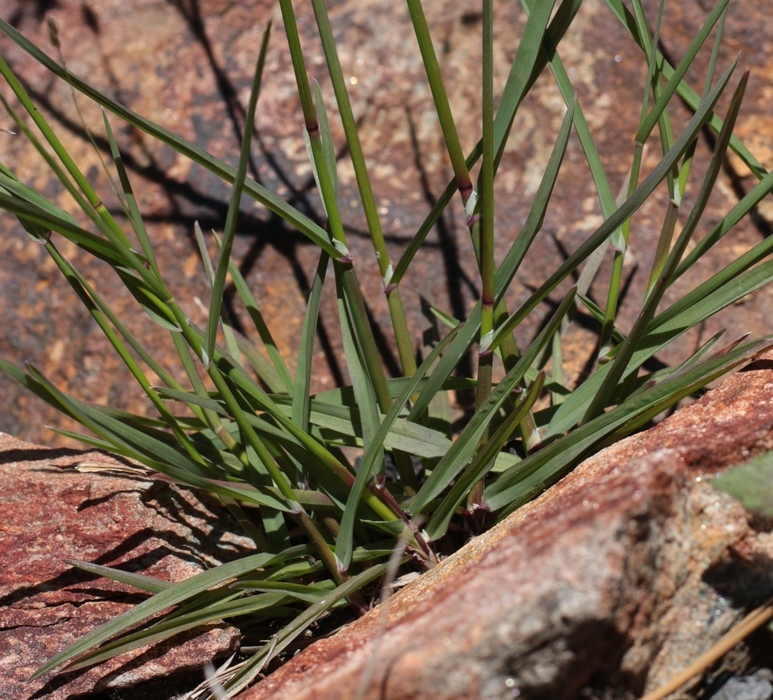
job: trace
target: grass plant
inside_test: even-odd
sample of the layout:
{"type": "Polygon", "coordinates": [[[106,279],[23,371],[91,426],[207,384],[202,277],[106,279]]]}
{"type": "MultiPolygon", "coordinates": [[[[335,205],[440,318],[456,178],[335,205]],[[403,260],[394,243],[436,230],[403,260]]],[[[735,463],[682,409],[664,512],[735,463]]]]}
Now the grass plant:
{"type": "Polygon", "coordinates": [[[125,227],[112,215],[4,60],[0,59],[5,107],[89,222],[87,226],[27,185],[5,164],[0,164],[0,204],[46,250],[150,400],[148,417],[86,403],[57,389],[40,371],[0,360],[0,368],[84,427],[81,442],[139,461],[156,478],[207,491],[229,508],[255,543],[255,553],[174,584],[83,562],[74,565],[146,591],[148,599],[46,661],[36,674],[80,668],[214,620],[278,619],[273,636],[248,658],[217,674],[226,693],[237,693],[313,624],[335,609],[362,615],[398,550],[401,572],[431,568],[449,547],[450,534],[478,534],[542,492],[593,452],[638,430],[656,416],[773,344],[771,337],[720,344],[718,334],[678,366],[647,372],[647,362],[687,331],[773,279],[773,240],[765,239],[680,298],[666,303],[666,291],[773,189],[773,180],[733,133],[748,78],[717,60],[728,0],[719,0],[676,67],[656,49],[664,28],[662,0],[651,28],[640,0],[606,0],[622,28],[640,48],[647,71],[626,186],[617,202],[561,55],[560,44],[581,6],[581,0],[522,0],[526,23],[502,94],[494,97],[493,2],[482,0],[481,141],[465,157],[421,0],[406,0],[454,176],[398,260],[386,245],[374,192],[324,0],[311,0],[333,94],[309,79],[292,0],[279,0],[286,42],[272,41],[276,51],[290,51],[299,101],[298,130],[303,129],[325,221],[316,222],[246,174],[271,30],[267,27],[258,54],[239,159],[236,168],[131,110],[76,76],[1,19],[0,31],[85,99],[101,105],[125,227]],[[207,327],[197,329],[172,296],[160,270],[111,125],[118,120],[144,132],[228,182],[232,193],[213,262],[200,229],[196,233],[211,294],[207,327]],[[303,316],[303,332],[295,357],[282,356],[253,294],[231,255],[243,195],[264,205],[317,248],[320,256],[303,316]],[[479,272],[480,300],[464,320],[436,311],[449,330],[419,363],[400,292],[415,255],[457,193],[464,208],[479,272]],[[495,184],[505,146],[521,105],[540,75],[550,72],[567,107],[527,219],[498,267],[495,263],[495,184]],[[541,229],[571,137],[583,150],[605,221],[518,306],[507,309],[505,295],[541,229]],[[386,376],[339,210],[336,151],[324,102],[336,101],[388,307],[402,375],[386,376]],[[113,311],[85,276],[60,252],[59,240],[68,240],[112,268],[143,311],[169,334],[185,373],[176,377],[113,311]],[[618,324],[623,259],[635,213],[659,187],[669,193],[656,253],[637,320],[629,329],[618,324]],[[334,288],[350,385],[311,395],[311,371],[324,287],[334,288]],[[708,231],[701,220],[728,150],[736,152],[760,182],[708,231]],[[572,386],[563,370],[562,339],[580,314],[596,325],[599,339],[589,376],[572,386]],[[461,429],[453,433],[444,410],[458,389],[475,389],[474,411],[461,429]],[[254,327],[249,340],[237,334],[222,299],[229,278],[254,327]],[[693,173],[693,155],[703,130],[715,132],[714,149],[704,173],[693,173]],[[700,93],[685,78],[701,49],[712,53],[700,93]],[[517,329],[534,315],[545,320],[529,343],[517,342],[517,329]],[[672,113],[686,103],[693,113],[681,133],[674,133],[672,113]],[[646,144],[660,153],[659,163],[645,174],[642,155],[646,144]],[[470,353],[478,359],[475,376],[459,376],[459,366],[470,353]],[[599,262],[606,255],[613,260],[608,279],[598,278],[599,262]],[[362,450],[357,466],[347,459],[346,447],[362,450]],[[731,94],[725,115],[716,113],[717,102],[731,94]],[[397,477],[387,478],[387,463],[395,463],[397,477]]]}

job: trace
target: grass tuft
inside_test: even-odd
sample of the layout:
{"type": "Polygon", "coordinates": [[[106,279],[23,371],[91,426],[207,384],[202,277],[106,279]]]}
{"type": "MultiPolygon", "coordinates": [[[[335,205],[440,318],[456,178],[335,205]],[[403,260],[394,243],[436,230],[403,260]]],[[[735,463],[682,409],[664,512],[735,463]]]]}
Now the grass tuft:
{"type": "Polygon", "coordinates": [[[149,477],[202,489],[222,501],[255,544],[256,552],[175,585],[84,562],[72,565],[137,587],[153,595],[45,662],[35,674],[81,668],[216,619],[240,625],[268,619],[274,633],[248,657],[216,674],[217,697],[236,694],[303,632],[334,610],[342,621],[367,610],[382,581],[430,568],[467,537],[481,532],[548,488],[587,456],[645,426],[651,419],[773,344],[771,337],[731,342],[719,347],[719,334],[676,367],[647,372],[645,365],[684,333],[773,279],[773,241],[762,241],[675,301],[664,294],[773,189],[773,174],[767,173],[733,133],[749,74],[735,78],[736,61],[723,68],[718,57],[728,0],[719,0],[676,67],[659,52],[664,2],[651,29],[640,1],[607,0],[608,7],[641,50],[646,77],[640,105],[629,105],[639,116],[625,186],[616,202],[581,104],[561,59],[561,42],[580,9],[581,0],[521,1],[527,22],[501,95],[494,92],[494,4],[482,1],[481,120],[476,148],[464,155],[432,37],[420,0],[408,0],[409,12],[454,177],[396,262],[384,238],[379,213],[325,2],[311,1],[333,94],[309,80],[293,0],[280,0],[286,43],[271,50],[290,52],[300,106],[296,126],[303,131],[325,219],[321,225],[248,176],[251,140],[272,30],[266,29],[257,56],[238,164],[234,167],[113,100],[55,61],[1,19],[0,31],[84,99],[105,109],[104,126],[123,224],[112,214],[5,61],[0,66],[8,93],[0,97],[13,120],[81,210],[78,219],[26,184],[7,164],[0,163],[0,207],[16,217],[28,235],[45,249],[149,399],[148,417],[91,405],[61,391],[33,366],[21,369],[0,358],[0,368],[84,427],[80,440],[145,464],[149,477]],[[232,188],[222,232],[213,232],[218,260],[210,260],[205,232],[195,230],[211,292],[206,329],[197,328],[168,290],[113,132],[115,122],[133,126],[218,176],[232,188]],[[281,353],[262,310],[231,255],[243,196],[262,204],[319,250],[306,307],[294,310],[302,321],[301,341],[292,353],[281,353]],[[436,334],[427,347],[416,347],[401,296],[416,254],[458,191],[479,273],[480,299],[465,319],[424,304],[436,334]],[[567,107],[524,223],[497,266],[493,249],[500,238],[494,193],[509,135],[526,96],[552,76],[567,107]],[[542,228],[572,138],[584,153],[605,221],[516,308],[507,308],[506,294],[542,228]],[[391,324],[386,330],[399,352],[400,374],[387,376],[365,303],[362,262],[352,256],[339,210],[338,165],[328,112],[333,104],[343,127],[391,324]],[[113,269],[136,303],[169,336],[183,370],[175,374],[119,317],[84,275],[60,251],[63,238],[113,269]],[[623,260],[636,213],[660,186],[669,192],[648,287],[632,329],[619,325],[623,260]],[[312,396],[309,390],[320,309],[326,286],[334,294],[350,384],[312,396]],[[738,154],[760,183],[698,241],[694,241],[727,151],[738,154]],[[580,315],[595,325],[598,343],[586,376],[573,386],[564,367],[565,336],[580,315]],[[459,389],[475,391],[474,409],[463,425],[453,430],[448,409],[459,389]],[[686,81],[712,32],[714,39],[708,72],[698,93],[686,81]],[[703,173],[697,174],[693,156],[704,129],[716,132],[714,152],[703,173]],[[223,299],[228,279],[253,326],[243,331],[223,299]],[[519,341],[522,324],[544,315],[551,308],[531,342],[519,341]],[[684,102],[693,112],[680,134],[672,130],[684,102]],[[644,148],[660,153],[658,165],[643,173],[644,148]],[[470,357],[478,362],[472,377],[461,371],[470,357]],[[715,111],[722,97],[729,96],[726,114],[715,111]],[[356,466],[348,460],[352,448],[362,455],[356,466]]]}

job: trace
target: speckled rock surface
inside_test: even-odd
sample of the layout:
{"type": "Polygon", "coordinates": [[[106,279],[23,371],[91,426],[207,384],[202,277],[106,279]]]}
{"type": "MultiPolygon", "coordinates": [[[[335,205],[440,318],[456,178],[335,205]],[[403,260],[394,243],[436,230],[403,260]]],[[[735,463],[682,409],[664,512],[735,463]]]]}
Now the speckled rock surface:
{"type": "MultiPolygon", "coordinates": [[[[0,13],[43,47],[49,47],[44,18],[49,9],[56,18],[68,67],[128,105],[232,163],[236,161],[244,106],[262,31],[273,18],[274,29],[258,113],[253,176],[312,216],[321,213],[302,141],[302,125],[278,6],[270,0],[0,0],[0,13]]],[[[389,245],[396,260],[451,175],[405,3],[337,0],[328,5],[389,245]]],[[[46,256],[17,226],[8,224],[8,234],[0,238],[0,298],[14,302],[0,305],[0,354],[19,364],[30,361],[81,398],[141,411],[147,404],[46,256]]],[[[113,125],[163,270],[178,300],[199,326],[204,315],[196,300],[209,298],[191,233],[197,218],[206,234],[224,224],[229,190],[220,181],[116,121],[113,125]]],[[[560,51],[578,94],[615,193],[629,168],[646,66],[602,0],[586,0],[560,51]]],[[[245,201],[234,252],[283,351],[298,343],[306,296],[317,259],[316,250],[260,207],[245,201]]],[[[498,261],[524,221],[565,108],[547,73],[520,109],[497,179],[498,261]]],[[[415,343],[421,334],[420,294],[462,319],[479,295],[478,276],[459,201],[455,201],[416,259],[402,286],[415,343]]],[[[573,138],[543,228],[506,299],[513,308],[602,222],[581,149],[573,138]]],[[[423,3],[448,85],[449,96],[464,148],[469,149],[479,137],[479,14],[465,5],[429,0],[423,3]]],[[[752,65],[752,74],[738,128],[770,168],[771,24],[765,3],[732,3],[730,7],[720,64],[725,65],[742,49],[741,66],[752,65]]],[[[79,163],[110,202],[110,188],[77,120],[69,91],[3,38],[0,50],[28,86],[79,163]]],[[[373,318],[385,332],[379,343],[389,372],[395,369],[386,304],[360,210],[355,205],[353,171],[344,153],[339,162],[342,207],[356,266],[373,318]]],[[[625,272],[631,283],[622,305],[621,329],[625,331],[638,312],[663,214],[658,198],[635,217],[625,272]]],[[[773,324],[770,291],[763,290],[686,337],[684,343],[661,354],[666,362],[680,359],[723,326],[732,338],[746,332],[764,334],[773,324]]],[[[144,319],[110,273],[65,245],[66,251],[144,341],[173,366],[173,352],[158,329],[144,319]]],[[[44,425],[63,421],[8,378],[0,376],[0,391],[9,409],[0,420],[0,429],[50,445],[44,425]]],[[[770,233],[767,204],[718,245],[698,270],[681,278],[668,293],[677,296],[770,233]]],[[[326,296],[315,362],[315,391],[345,380],[332,293],[326,296]]],[[[0,132],[0,158],[17,169],[22,178],[66,207],[69,203],[21,139],[0,132]]],[[[501,90],[525,21],[519,3],[496,1],[496,87],[501,90]]],[[[704,3],[670,3],[661,43],[676,61],[708,13],[704,3]]],[[[754,183],[735,164],[723,174],[697,236],[703,235],[754,183]]],[[[298,3],[297,9],[310,77],[319,80],[329,108],[333,102],[309,5],[298,3]]],[[[565,356],[570,377],[578,375],[595,337],[579,325],[568,334],[565,356]]],[[[101,113],[81,100],[87,123],[101,135],[101,113]]],[[[701,141],[696,156],[696,174],[705,166],[711,145],[701,141]]],[[[536,316],[518,330],[522,338],[531,338],[542,320],[536,316]]],[[[343,149],[342,133],[334,111],[330,110],[336,145],[343,149]]],[[[699,69],[687,75],[695,87],[703,84],[699,69]]],[[[657,147],[650,149],[644,169],[654,165],[657,147]]],[[[687,117],[676,108],[675,127],[687,117]]]]}
{"type": "Polygon", "coordinates": [[[710,486],[710,478],[732,464],[773,447],[773,353],[649,431],[623,441],[588,460],[556,486],[395,595],[385,608],[377,608],[333,637],[314,644],[239,698],[245,700],[364,698],[385,700],[459,698],[635,698],[665,682],[705,651],[739,619],[773,592],[773,535],[754,527],[740,504],[710,486]]]}
{"type": "MultiPolygon", "coordinates": [[[[127,654],[101,666],[59,676],[49,674],[32,682],[28,679],[41,664],[79,638],[145,599],[145,594],[127,586],[73,569],[64,559],[72,559],[113,566],[175,582],[188,578],[216,563],[233,559],[250,545],[245,539],[230,534],[228,513],[215,513],[186,490],[140,478],[100,472],[78,473],[73,466],[122,466],[103,454],[41,448],[0,433],[0,663],[0,696],[5,700],[62,700],[100,691],[106,693],[189,673],[192,688],[202,679],[203,665],[238,648],[239,631],[222,623],[127,654]]],[[[158,694],[149,700],[162,700],[158,694]]]]}

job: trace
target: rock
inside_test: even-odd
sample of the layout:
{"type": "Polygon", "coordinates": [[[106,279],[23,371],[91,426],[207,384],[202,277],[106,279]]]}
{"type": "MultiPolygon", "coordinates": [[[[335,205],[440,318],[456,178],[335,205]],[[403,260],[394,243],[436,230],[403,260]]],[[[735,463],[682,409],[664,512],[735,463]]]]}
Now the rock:
{"type": "MultiPolygon", "coordinates": [[[[145,599],[145,593],[116,582],[91,575],[69,566],[64,559],[76,559],[137,572],[176,583],[220,562],[231,560],[249,547],[249,541],[231,534],[239,527],[224,513],[216,512],[187,490],[131,474],[116,476],[103,472],[80,473],[72,468],[80,464],[103,469],[127,466],[100,453],[44,449],[0,433],[0,683],[0,697],[9,700],[27,700],[34,697],[56,700],[130,688],[187,674],[191,688],[203,679],[202,668],[214,658],[230,654],[238,648],[239,632],[228,624],[213,625],[124,655],[99,666],[72,673],[28,680],[35,670],[69,644],[145,599]]],[[[132,694],[133,699],[163,700],[170,696],[132,694]]]]}
{"type": "Polygon", "coordinates": [[[773,686],[770,681],[773,674],[767,669],[762,669],[755,673],[747,676],[733,677],[724,684],[717,693],[711,695],[707,700],[771,700],[773,696],[773,686]]]}
{"type": "MultiPolygon", "coordinates": [[[[175,2],[128,0],[121,2],[0,0],[0,13],[52,55],[44,16],[52,9],[69,68],[139,112],[232,163],[236,161],[244,109],[262,32],[270,19],[275,23],[258,112],[254,161],[262,182],[310,215],[322,215],[307,160],[289,56],[277,3],[266,0],[175,2]]],[[[405,3],[341,0],[328,6],[386,234],[394,262],[448,181],[451,172],[405,3]]],[[[18,364],[33,362],[61,388],[85,400],[145,413],[148,404],[101,335],[43,251],[17,227],[0,240],[0,297],[16,300],[0,307],[0,355],[18,364]]],[[[113,123],[161,267],[176,298],[198,326],[205,326],[200,301],[209,295],[191,231],[198,218],[205,233],[224,226],[229,190],[223,183],[115,119],[113,123]]],[[[559,51],[577,90],[615,193],[629,169],[646,68],[639,52],[602,0],[586,0],[559,51]]],[[[296,356],[310,280],[317,262],[317,250],[261,207],[245,200],[233,253],[290,365],[296,356]]],[[[550,76],[546,74],[520,110],[497,180],[497,261],[503,256],[526,217],[565,109],[550,76]]],[[[418,255],[401,288],[415,344],[423,327],[419,294],[461,319],[480,295],[479,276],[465,224],[466,216],[458,198],[418,255]]],[[[602,222],[594,188],[580,146],[572,139],[543,228],[509,292],[506,302],[514,309],[602,222]]],[[[480,15],[439,0],[423,2],[448,86],[449,97],[464,148],[470,149],[480,136],[480,15]]],[[[722,68],[743,48],[742,64],[753,68],[738,129],[763,149],[760,159],[772,166],[764,145],[769,129],[772,25],[764,3],[731,3],[725,31],[729,44],[719,57],[722,68]]],[[[82,132],[69,90],[3,37],[0,48],[109,206],[118,209],[98,159],[82,132]]],[[[389,372],[397,368],[381,281],[356,198],[352,169],[345,155],[340,160],[340,200],[357,271],[373,319],[384,332],[377,338],[389,372]]],[[[621,328],[628,329],[639,312],[664,211],[657,200],[635,216],[625,274],[631,278],[621,309],[621,328]]],[[[66,245],[65,251],[122,318],[131,318],[141,339],[166,365],[175,367],[175,353],[164,333],[145,319],[106,268],[66,245]]],[[[763,290],[687,336],[684,346],[666,350],[659,359],[673,363],[725,326],[731,338],[747,332],[763,335],[773,324],[769,290],[763,290]]],[[[73,426],[3,375],[0,387],[9,410],[0,419],[0,430],[51,445],[45,425],[73,426]]],[[[764,205],[753,219],[742,222],[710,252],[701,268],[687,274],[666,294],[671,300],[770,233],[764,205]]],[[[335,304],[325,295],[314,373],[314,392],[345,380],[335,304]]],[[[22,138],[0,132],[0,158],[17,169],[23,179],[67,208],[71,204],[22,138]]],[[[496,2],[496,90],[502,89],[525,17],[519,3],[496,2]]],[[[676,62],[707,15],[704,3],[670,5],[660,42],[676,62]]],[[[320,81],[328,108],[333,101],[309,4],[296,5],[310,77],[320,81]]],[[[753,184],[723,172],[698,235],[709,229],[753,184]]],[[[579,375],[596,335],[573,325],[565,349],[568,377],[579,375]]],[[[86,120],[105,149],[101,111],[80,99],[86,120]]],[[[518,329],[521,339],[531,339],[544,320],[536,313],[518,329]]],[[[699,143],[694,171],[699,180],[711,144],[699,143]]],[[[345,153],[339,119],[330,109],[336,147],[345,153]]],[[[689,72],[690,83],[701,89],[701,69],[689,72]]],[[[644,172],[655,163],[658,147],[651,147],[644,172]]]]}
{"type": "Polygon", "coordinates": [[[728,466],[773,447],[773,354],[769,354],[645,433],[628,438],[591,458],[546,493],[397,593],[390,600],[330,638],[316,642],[264,680],[238,697],[242,700],[377,698],[381,700],[492,698],[633,698],[659,687],[704,652],[749,610],[767,598],[773,589],[773,535],[756,529],[739,503],[710,486],[711,478],[728,466]]]}

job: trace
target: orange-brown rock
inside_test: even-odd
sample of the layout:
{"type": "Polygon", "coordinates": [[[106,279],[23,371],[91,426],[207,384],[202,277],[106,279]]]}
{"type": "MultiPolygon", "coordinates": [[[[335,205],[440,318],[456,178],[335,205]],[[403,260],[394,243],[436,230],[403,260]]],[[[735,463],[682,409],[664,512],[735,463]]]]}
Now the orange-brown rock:
{"type": "Polygon", "coordinates": [[[252,689],[239,696],[240,700],[325,700],[357,698],[375,700],[506,698],[633,698],[664,683],[705,651],[750,609],[773,593],[773,537],[754,528],[740,504],[711,486],[711,478],[726,467],[773,447],[773,355],[769,355],[649,431],[618,443],[583,463],[559,484],[396,594],[391,600],[331,638],[317,642],[252,689]]]}
{"type": "Polygon", "coordinates": [[[45,449],[0,434],[0,696],[5,700],[62,700],[99,691],[106,693],[132,687],[132,698],[165,699],[163,688],[174,687],[187,673],[189,689],[203,679],[202,668],[214,658],[232,653],[238,646],[239,632],[229,625],[215,625],[141,649],[83,671],[28,680],[35,670],[74,641],[143,600],[147,594],[117,582],[91,575],[69,566],[64,559],[73,559],[115,567],[174,582],[183,580],[217,563],[235,558],[250,543],[231,534],[239,527],[224,513],[216,513],[184,489],[130,475],[119,476],[101,471],[80,473],[72,467],[106,468],[124,465],[101,454],[45,449]]]}

